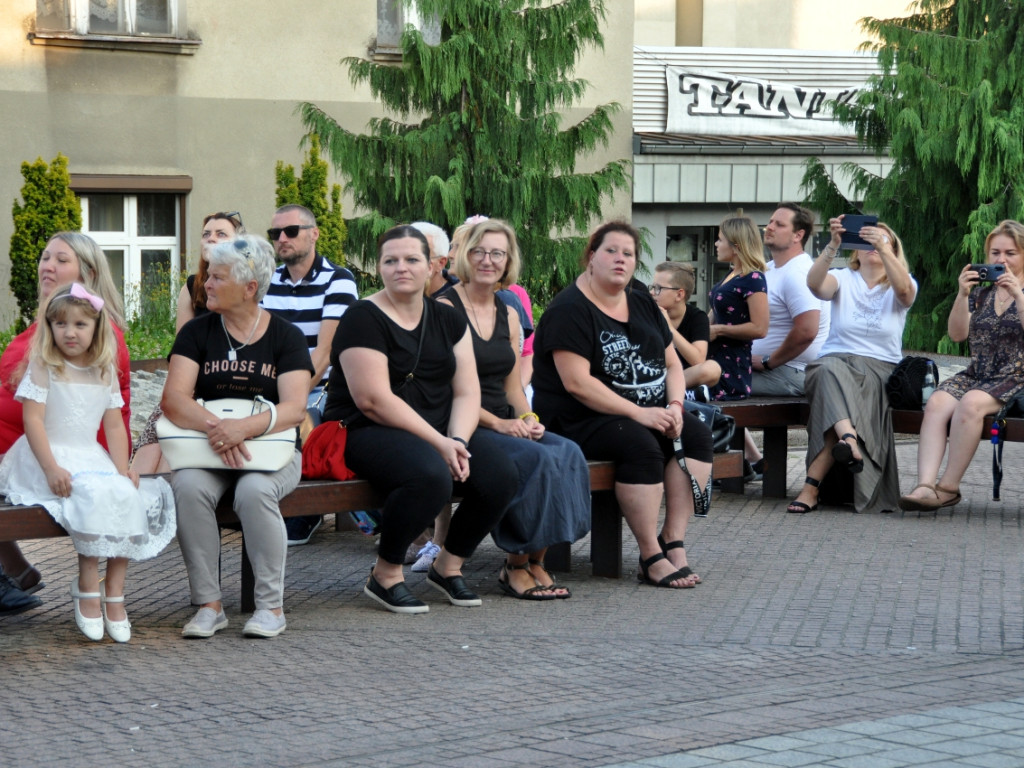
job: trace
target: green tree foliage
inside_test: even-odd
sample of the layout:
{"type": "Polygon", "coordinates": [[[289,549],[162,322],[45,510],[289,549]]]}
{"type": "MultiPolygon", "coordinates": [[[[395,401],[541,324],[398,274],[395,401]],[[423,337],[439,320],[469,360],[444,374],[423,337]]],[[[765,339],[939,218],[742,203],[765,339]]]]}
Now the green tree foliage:
{"type": "Polygon", "coordinates": [[[314,134],[308,137],[309,149],[302,166],[301,175],[296,177],[294,167],[278,161],[275,168],[276,188],[276,207],[288,204],[301,204],[310,210],[316,218],[320,233],[316,250],[335,264],[340,266],[345,264],[345,244],[347,236],[347,226],[342,214],[341,187],[338,183],[331,186],[328,200],[328,163],[320,157],[320,138],[314,134]]]}
{"type": "Polygon", "coordinates": [[[14,200],[12,213],[14,228],[10,243],[11,274],[10,287],[18,302],[19,314],[16,325],[18,331],[23,330],[33,321],[37,310],[38,288],[37,270],[39,259],[48,239],[57,231],[79,230],[82,224],[80,203],[70,188],[70,177],[67,158],[59,153],[49,166],[40,156],[34,163],[23,162],[21,168],[24,184],[21,191],[23,203],[14,200]]]}
{"type": "Polygon", "coordinates": [[[563,129],[561,113],[578,102],[589,87],[586,81],[571,77],[576,63],[586,47],[602,47],[605,0],[417,0],[422,17],[440,20],[440,44],[430,46],[411,25],[402,36],[402,64],[397,66],[356,58],[344,59],[353,85],[366,85],[396,119],[387,117],[370,121],[367,135],[349,132],[313,103],[299,106],[306,128],[322,137],[327,155],[345,179],[363,216],[350,220],[350,251],[372,264],[376,236],[395,223],[427,219],[451,231],[473,213],[504,218],[516,229],[525,258],[522,281],[534,298],[542,302],[577,274],[582,241],[577,233],[585,232],[601,212],[602,201],[628,185],[628,160],[614,161],[592,173],[577,173],[577,160],[608,143],[618,103],[599,106],[574,125],[563,129]]]}
{"type": "MultiPolygon", "coordinates": [[[[863,28],[877,40],[862,47],[877,52],[882,74],[874,78],[855,104],[835,107],[836,116],[854,126],[861,144],[880,155],[889,154],[895,165],[884,179],[846,163],[844,171],[853,177],[856,196],[900,234],[920,290],[908,321],[904,340],[906,347],[947,352],[963,351],[945,337],[946,319],[954,297],[957,274],[967,261],[984,261],[984,237],[1000,220],[1024,218],[1024,34],[1024,4],[1018,0],[920,0],[906,19],[862,19],[863,28]]],[[[825,217],[849,210],[821,165],[812,163],[804,180],[810,201],[825,217]]]]}

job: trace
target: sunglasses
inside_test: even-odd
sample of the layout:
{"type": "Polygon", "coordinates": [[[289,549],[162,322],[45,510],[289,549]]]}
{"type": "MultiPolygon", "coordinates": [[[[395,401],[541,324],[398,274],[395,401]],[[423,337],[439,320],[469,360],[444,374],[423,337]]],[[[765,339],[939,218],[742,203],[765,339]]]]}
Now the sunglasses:
{"type": "Polygon", "coordinates": [[[285,227],[275,228],[271,228],[267,230],[268,238],[272,241],[277,241],[282,233],[286,235],[289,239],[293,239],[297,237],[300,230],[313,229],[314,225],[290,225],[285,227]]]}
{"type": "Polygon", "coordinates": [[[204,221],[206,222],[217,219],[229,220],[235,225],[236,229],[241,228],[243,225],[242,218],[239,212],[217,212],[207,216],[204,221]]]}

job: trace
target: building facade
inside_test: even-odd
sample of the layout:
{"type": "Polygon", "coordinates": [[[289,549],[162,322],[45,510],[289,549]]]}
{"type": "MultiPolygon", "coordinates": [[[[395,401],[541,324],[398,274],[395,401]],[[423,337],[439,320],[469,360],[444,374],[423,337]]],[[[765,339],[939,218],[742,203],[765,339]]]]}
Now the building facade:
{"type": "MultiPolygon", "coordinates": [[[[398,30],[410,21],[392,0],[315,0],[297,5],[258,0],[4,0],[0,14],[0,200],[12,201],[21,195],[21,162],[67,155],[75,191],[82,196],[84,228],[104,246],[114,272],[129,292],[147,270],[157,267],[194,269],[202,216],[215,211],[239,211],[250,231],[265,231],[274,208],[274,166],[279,159],[298,167],[304,157],[300,145],[304,132],[294,108],[306,100],[320,105],[349,130],[362,131],[370,118],[383,114],[366,88],[354,88],[340,59],[351,56],[395,60],[398,30]]],[[[630,157],[631,51],[634,18],[632,3],[609,3],[604,52],[587,52],[577,74],[597,85],[565,120],[581,119],[593,105],[617,100],[622,106],[612,143],[581,166],[630,157]]],[[[9,259],[0,259],[0,328],[13,322],[16,304],[9,290],[9,259]]],[[[631,200],[624,194],[608,205],[608,214],[628,215],[631,200]]],[[[9,215],[0,215],[0,245],[9,243],[13,224],[9,215]]],[[[346,216],[353,213],[350,199],[344,199],[346,216]]]]}

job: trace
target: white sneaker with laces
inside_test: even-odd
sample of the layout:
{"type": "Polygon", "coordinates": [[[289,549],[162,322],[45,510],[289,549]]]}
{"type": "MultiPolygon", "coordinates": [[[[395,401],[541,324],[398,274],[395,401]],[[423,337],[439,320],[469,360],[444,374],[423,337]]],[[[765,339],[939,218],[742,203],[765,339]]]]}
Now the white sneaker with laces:
{"type": "Polygon", "coordinates": [[[440,547],[429,540],[417,553],[417,559],[411,567],[411,572],[427,572],[440,551],[440,547]]]}

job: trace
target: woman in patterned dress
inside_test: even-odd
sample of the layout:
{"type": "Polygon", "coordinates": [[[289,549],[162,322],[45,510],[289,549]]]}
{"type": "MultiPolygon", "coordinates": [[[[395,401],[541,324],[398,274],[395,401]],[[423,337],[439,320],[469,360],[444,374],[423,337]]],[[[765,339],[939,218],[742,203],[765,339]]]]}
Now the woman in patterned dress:
{"type": "Polygon", "coordinates": [[[959,484],[978,447],[985,417],[996,413],[1024,387],[1024,224],[1006,219],[988,234],[985,245],[987,263],[1005,265],[1005,273],[992,284],[972,290],[979,284],[979,273],[966,264],[958,277],[958,292],[948,319],[948,334],[953,341],[969,341],[972,362],[966,369],[944,381],[928,400],[920,433],[918,449],[918,485],[907,495],[900,498],[900,506],[906,510],[929,510],[954,506],[962,499],[959,484]],[[942,480],[937,480],[947,441],[948,428],[949,454],[942,480]]]}
{"type": "Polygon", "coordinates": [[[731,216],[722,221],[716,242],[717,260],[730,264],[731,269],[724,279],[710,290],[710,343],[707,358],[715,361],[721,366],[722,372],[719,382],[711,390],[712,400],[735,400],[749,397],[751,393],[751,351],[753,339],[763,338],[767,334],[769,323],[769,311],[764,272],[766,266],[763,255],[762,239],[754,222],[746,216],[731,216]]]}

